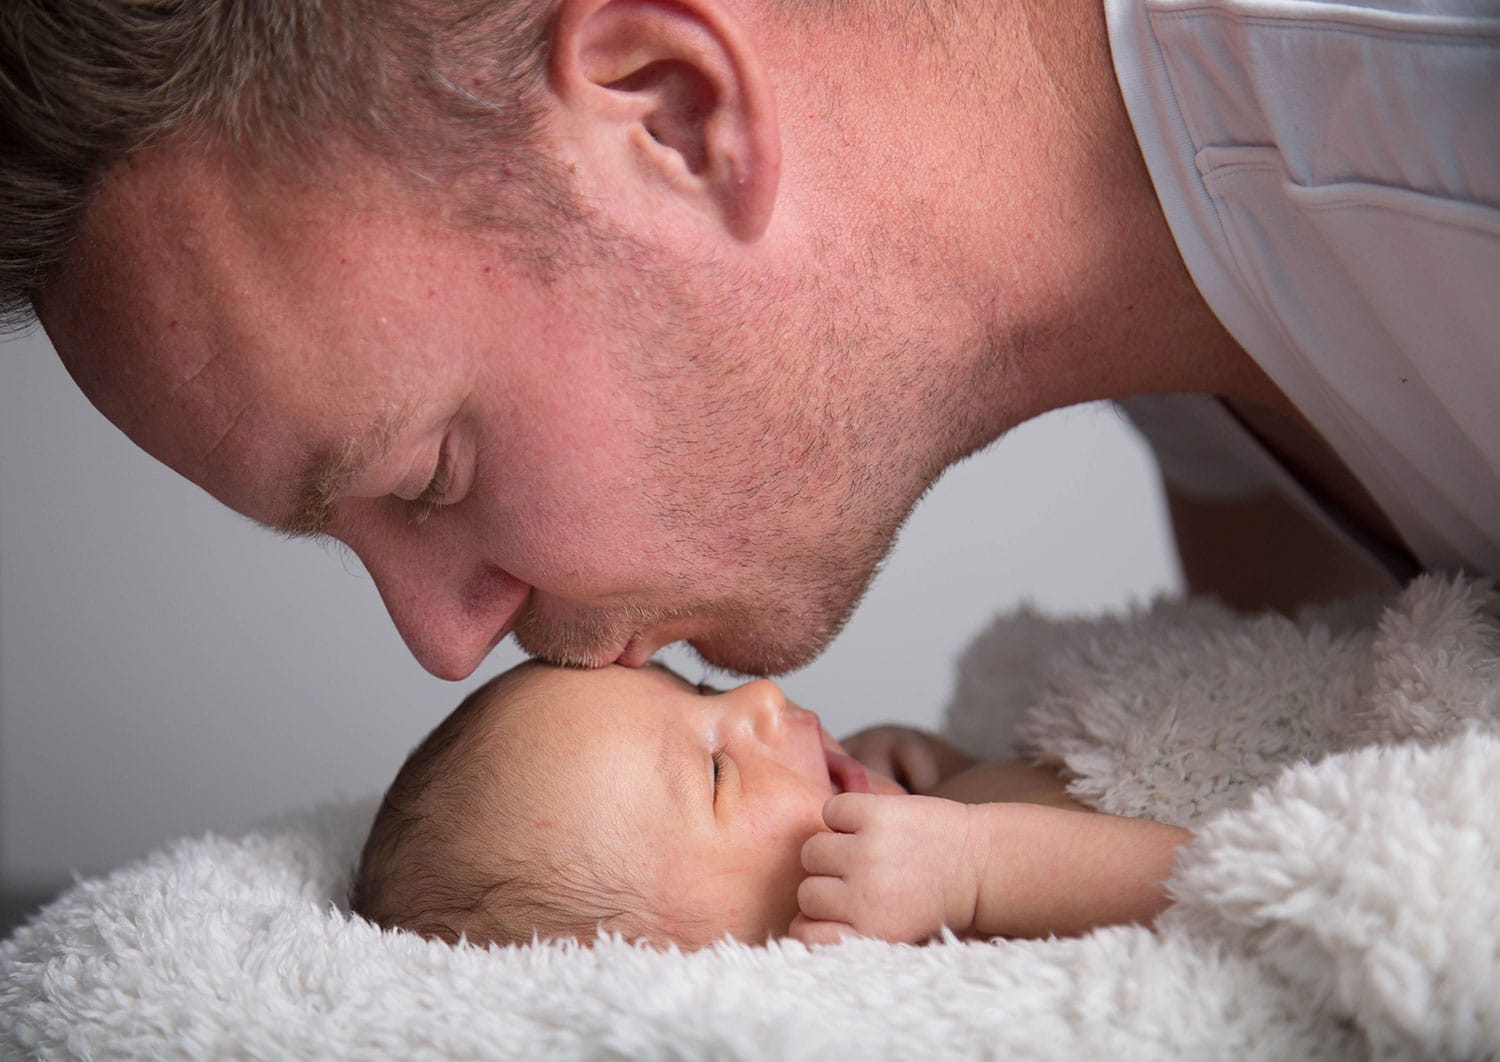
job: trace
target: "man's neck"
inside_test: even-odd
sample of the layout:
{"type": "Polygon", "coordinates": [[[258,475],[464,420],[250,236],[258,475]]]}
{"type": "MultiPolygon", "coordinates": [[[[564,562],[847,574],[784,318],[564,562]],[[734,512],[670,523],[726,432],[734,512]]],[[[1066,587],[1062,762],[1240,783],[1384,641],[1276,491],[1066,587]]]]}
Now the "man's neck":
{"type": "Polygon", "coordinates": [[[1056,137],[1033,161],[1040,171],[1057,174],[1057,208],[1064,220],[1054,237],[1071,259],[1053,280],[1062,329],[1072,325],[1068,345],[1050,365],[1051,375],[1066,366],[1051,404],[1141,393],[1205,392],[1289,411],[1281,394],[1216,319],[1187,272],[1155,192],[1116,79],[1102,0],[1058,0],[1049,4],[994,2],[1023,16],[1037,69],[1048,81],[1037,90],[1045,105],[1037,122],[1056,137]]]}
{"type": "MultiPolygon", "coordinates": [[[[970,351],[974,364],[1005,375],[990,394],[995,435],[1038,412],[1082,401],[1141,393],[1206,392],[1276,408],[1285,401],[1218,321],[1187,273],[1156,197],[1116,81],[1101,0],[966,0],[936,32],[942,35],[913,91],[926,96],[920,142],[890,156],[904,161],[887,178],[914,213],[939,205],[948,216],[941,255],[916,260],[919,268],[966,279],[973,313],[984,320],[988,348],[970,351]]],[[[887,84],[885,122],[907,125],[916,109],[906,92],[892,94],[887,84]]]]}
{"type": "Polygon", "coordinates": [[[1030,37],[1043,68],[1051,75],[1063,113],[1074,113],[1083,136],[1098,144],[1102,171],[1114,175],[1109,185],[1101,184],[1101,196],[1112,196],[1120,213],[1133,216],[1137,251],[1115,267],[1116,290],[1106,295],[1105,312],[1119,319],[1133,307],[1149,308],[1136,335],[1126,328],[1115,331],[1120,352],[1131,351],[1129,377],[1115,376],[1115,389],[1153,393],[1208,393],[1218,395],[1254,435],[1302,482],[1371,533],[1392,543],[1401,541],[1387,519],[1360,483],[1287,397],[1221,325],[1199,293],[1182,263],[1151,185],[1114,76],[1103,19],[1102,0],[1061,0],[1049,5],[1026,4],[1030,37]],[[1078,86],[1085,91],[1065,94],[1066,88],[1078,86]],[[1079,24],[1089,26],[1080,39],[1079,24]],[[1155,256],[1154,268],[1143,268],[1155,256]]]}
{"type": "Polygon", "coordinates": [[[846,375],[923,379],[930,387],[867,389],[890,423],[921,424],[942,463],[984,445],[1034,414],[1079,402],[1144,393],[1201,392],[1281,409],[1284,400],[1211,313],[1185,269],[1153,189],[1115,79],[1101,0],[953,0],[937,17],[877,27],[832,16],[782,29],[773,67],[785,145],[781,215],[765,245],[804,269],[809,261],[842,288],[834,305],[892,330],[880,337],[882,357],[850,361],[846,375]],[[808,50],[845,57],[835,64],[806,64],[808,50]]]}

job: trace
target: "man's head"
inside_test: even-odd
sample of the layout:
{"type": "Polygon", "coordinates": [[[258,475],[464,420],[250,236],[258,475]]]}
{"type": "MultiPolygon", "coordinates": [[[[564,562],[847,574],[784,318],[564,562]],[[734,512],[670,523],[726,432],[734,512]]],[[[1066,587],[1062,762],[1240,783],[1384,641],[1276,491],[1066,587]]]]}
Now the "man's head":
{"type": "Polygon", "coordinates": [[[522,225],[576,212],[565,177],[537,146],[544,49],[552,6],[544,0],[325,0],[206,0],[142,3],[130,0],[13,0],[0,11],[0,181],[0,322],[25,318],[30,300],[52,280],[78,234],[91,197],[116,163],[148,145],[180,138],[205,149],[218,146],[251,168],[275,162],[298,171],[330,167],[358,153],[384,161],[415,186],[460,186],[476,218],[522,225]]]}
{"type": "MultiPolygon", "coordinates": [[[[364,849],[352,894],[353,910],[386,927],[400,927],[441,939],[520,943],[538,936],[591,938],[598,927],[661,943],[700,947],[728,934],[751,944],[784,934],[796,912],[802,843],[821,827],[822,806],[841,786],[836,745],[810,713],[788,702],[775,685],[762,679],[723,693],[694,685],[664,668],[568,670],[533,663],[513,670],[477,690],[413,752],[386,795],[364,849]]],[[[869,778],[878,792],[900,791],[889,779],[869,778]]]]}
{"type": "MultiPolygon", "coordinates": [[[[326,532],[363,560],[405,640],[430,671],[460,678],[512,629],[527,650],[572,664],[641,663],[660,645],[686,638],[712,663],[747,672],[785,671],[808,661],[843,624],[911,507],[944,467],[1013,423],[1107,378],[1058,370],[1047,351],[1071,345],[1078,274],[1057,246],[1076,219],[1028,205],[1057,179],[1023,164],[1031,143],[1054,161],[1063,149],[1027,124],[1033,93],[1007,88],[1005,129],[978,128],[953,109],[952,61],[964,92],[988,105],[984,63],[1011,64],[1024,33],[1007,20],[977,20],[987,36],[951,34],[938,49],[908,24],[852,29],[859,18],[757,0],[558,0],[544,10],[516,4],[362,0],[336,5],[197,4],[192,15],[118,0],[139,39],[95,50],[96,82],[155,86],[115,124],[99,119],[95,147],[63,165],[77,195],[48,209],[73,242],[55,240],[8,289],[32,298],[65,363],[93,402],[137,443],[240,512],[293,533],[326,532]],[[1007,223],[989,224],[991,138],[1020,145],[1005,154],[1007,223]],[[814,33],[828,56],[858,39],[861,61],[811,64],[802,50],[814,33]],[[192,22],[192,32],[163,33],[155,18],[192,22]]],[[[69,99],[72,64],[56,30],[51,51],[4,59],[22,95],[24,159],[43,158],[50,99],[69,99]]],[[[25,191],[7,154],[6,206],[53,200],[25,191]]],[[[28,36],[56,5],[27,1],[16,18],[28,36]]],[[[87,125],[94,112],[81,104],[60,126],[87,125]]]]}

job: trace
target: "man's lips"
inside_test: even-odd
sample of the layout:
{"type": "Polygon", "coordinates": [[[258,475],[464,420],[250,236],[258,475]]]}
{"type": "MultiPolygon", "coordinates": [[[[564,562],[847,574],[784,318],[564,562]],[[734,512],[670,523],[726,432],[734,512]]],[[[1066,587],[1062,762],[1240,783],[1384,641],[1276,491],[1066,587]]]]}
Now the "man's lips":
{"type": "Polygon", "coordinates": [[[827,764],[830,782],[835,794],[847,792],[862,793],[870,792],[869,778],[865,768],[859,761],[844,753],[825,747],[824,751],[827,764]]]}
{"type": "Polygon", "coordinates": [[[638,668],[648,663],[656,651],[655,647],[641,635],[638,634],[630,639],[620,651],[614,662],[625,667],[638,668]]]}
{"type": "Polygon", "coordinates": [[[657,652],[668,646],[685,640],[690,641],[695,631],[695,625],[689,619],[680,619],[675,621],[658,623],[638,630],[626,642],[614,659],[614,663],[628,667],[639,668],[650,662],[657,652]]]}

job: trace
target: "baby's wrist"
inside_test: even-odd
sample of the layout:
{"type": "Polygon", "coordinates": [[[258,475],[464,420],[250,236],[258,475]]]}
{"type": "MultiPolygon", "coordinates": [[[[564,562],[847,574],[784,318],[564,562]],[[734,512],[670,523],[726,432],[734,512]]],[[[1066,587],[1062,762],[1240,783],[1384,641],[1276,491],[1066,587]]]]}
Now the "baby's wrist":
{"type": "Polygon", "coordinates": [[[959,856],[950,881],[951,892],[947,898],[947,928],[958,934],[975,932],[979,921],[979,911],[992,853],[991,836],[980,805],[956,804],[962,817],[962,825],[954,852],[959,856]]]}
{"type": "Polygon", "coordinates": [[[1157,822],[1026,803],[985,805],[977,809],[986,827],[976,835],[975,846],[987,848],[987,865],[981,874],[973,931],[980,934],[1016,936],[1073,935],[1104,925],[1130,923],[1149,924],[1170,902],[1164,885],[1170,876],[1177,848],[1193,838],[1189,831],[1157,822]]]}
{"type": "Polygon", "coordinates": [[[1050,910],[1060,899],[1055,876],[1076,844],[1073,827],[1082,825],[1087,813],[1068,811],[1026,802],[1005,802],[972,806],[971,845],[976,854],[975,894],[971,932],[986,936],[1038,936],[1055,931],[1050,910]]]}

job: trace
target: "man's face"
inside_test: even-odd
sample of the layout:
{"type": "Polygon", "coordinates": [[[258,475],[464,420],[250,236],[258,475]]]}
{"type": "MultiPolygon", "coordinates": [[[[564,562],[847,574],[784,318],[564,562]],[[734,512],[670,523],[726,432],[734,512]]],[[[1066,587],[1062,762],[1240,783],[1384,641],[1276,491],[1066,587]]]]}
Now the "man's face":
{"type": "Polygon", "coordinates": [[[333,536],[360,556],[411,651],[434,674],[459,679],[512,629],[528,651],[571,664],[640,663],[664,643],[687,638],[713,664],[758,673],[805,663],[839,628],[916,494],[866,485],[864,500],[850,498],[847,456],[827,439],[817,398],[824,352],[800,349],[773,316],[777,293],[703,270],[688,282],[665,279],[628,241],[588,244],[582,264],[549,281],[516,264],[495,235],[463,228],[393,183],[347,175],[337,188],[282,185],[161,148],[116,171],[91,210],[78,253],[40,304],[42,319],[69,369],[92,402],[138,444],[233,508],[269,526],[333,536]]]}

